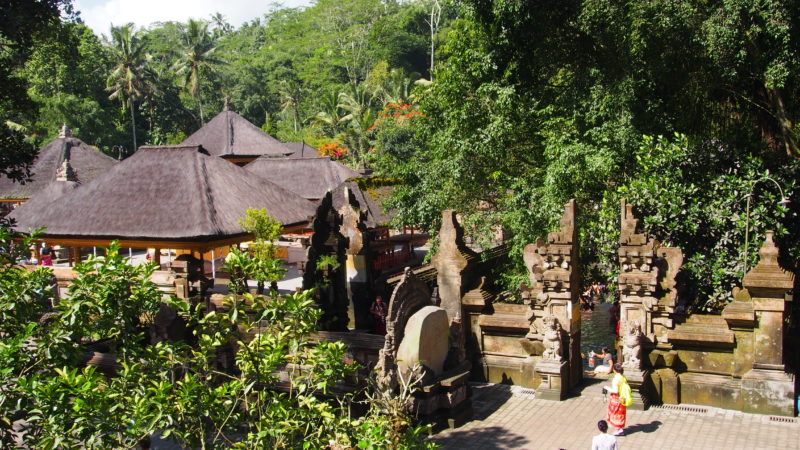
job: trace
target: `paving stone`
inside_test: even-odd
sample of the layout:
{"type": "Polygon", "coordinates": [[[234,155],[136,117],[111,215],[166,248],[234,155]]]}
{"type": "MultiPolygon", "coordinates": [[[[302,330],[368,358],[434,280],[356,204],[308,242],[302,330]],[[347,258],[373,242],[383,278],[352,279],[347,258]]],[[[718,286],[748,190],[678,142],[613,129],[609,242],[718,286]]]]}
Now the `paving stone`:
{"type": "MultiPolygon", "coordinates": [[[[480,406],[480,420],[476,420],[461,428],[444,431],[430,438],[447,449],[463,450],[478,449],[586,449],[591,448],[591,439],[597,432],[596,422],[605,418],[606,409],[601,397],[591,394],[573,397],[561,402],[537,399],[530,396],[514,395],[507,385],[473,384],[473,403],[480,406]]],[[[769,417],[709,407],[708,413],[704,414],[650,407],[648,411],[629,411],[627,416],[628,434],[618,438],[622,449],[730,449],[800,450],[800,421],[791,424],[769,422],[769,417]]]]}

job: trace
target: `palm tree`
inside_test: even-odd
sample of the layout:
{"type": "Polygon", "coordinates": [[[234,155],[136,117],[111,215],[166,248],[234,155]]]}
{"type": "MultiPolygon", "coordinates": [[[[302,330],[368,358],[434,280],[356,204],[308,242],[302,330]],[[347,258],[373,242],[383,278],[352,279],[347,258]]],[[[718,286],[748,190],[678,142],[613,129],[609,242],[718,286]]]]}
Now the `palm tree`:
{"type": "Polygon", "coordinates": [[[111,92],[109,99],[120,99],[123,108],[128,107],[130,114],[132,127],[133,151],[137,149],[135,114],[136,102],[146,95],[151,86],[147,67],[150,57],[146,52],[145,42],[135,28],[134,24],[130,23],[122,26],[112,26],[110,31],[111,41],[106,40],[106,44],[109,50],[114,66],[107,80],[107,90],[111,92]]]}
{"type": "Polygon", "coordinates": [[[208,31],[208,22],[190,19],[182,29],[180,58],[174,65],[176,72],[183,77],[183,86],[186,92],[195,98],[198,103],[202,126],[204,122],[202,99],[202,80],[205,75],[211,75],[214,71],[214,66],[220,64],[220,60],[214,58],[217,48],[218,37],[208,31]]]}
{"type": "Polygon", "coordinates": [[[310,120],[312,125],[325,128],[333,135],[337,135],[341,133],[343,124],[342,119],[343,115],[342,110],[339,105],[339,94],[332,90],[327,90],[318,100],[318,108],[321,110],[315,114],[310,120]]]}
{"type": "Polygon", "coordinates": [[[346,123],[348,126],[345,132],[345,140],[350,150],[354,162],[358,162],[366,153],[370,145],[370,141],[367,135],[370,127],[375,123],[376,115],[374,108],[377,102],[377,98],[372,91],[362,83],[358,85],[349,85],[349,92],[340,92],[338,97],[339,101],[338,107],[348,113],[340,119],[340,123],[346,123]]]}
{"type": "Polygon", "coordinates": [[[297,82],[282,80],[279,90],[279,94],[281,103],[281,112],[286,116],[291,116],[293,123],[293,129],[296,133],[299,129],[298,119],[299,109],[300,103],[305,90],[297,82]]]}

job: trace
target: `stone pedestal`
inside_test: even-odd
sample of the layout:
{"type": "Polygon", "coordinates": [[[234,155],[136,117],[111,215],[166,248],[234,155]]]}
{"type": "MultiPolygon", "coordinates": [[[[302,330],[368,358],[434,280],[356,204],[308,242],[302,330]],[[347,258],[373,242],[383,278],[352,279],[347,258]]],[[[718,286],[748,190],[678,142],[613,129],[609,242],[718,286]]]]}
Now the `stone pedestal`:
{"type": "Polygon", "coordinates": [[[536,397],[540,399],[560,401],[566,399],[569,389],[569,366],[567,361],[554,361],[542,360],[536,366],[535,370],[542,380],[536,391],[536,397]]]}
{"type": "Polygon", "coordinates": [[[744,287],[752,298],[752,306],[758,326],[754,329],[753,368],[742,376],[743,410],[747,412],[793,416],[795,411],[795,383],[794,376],[785,372],[783,345],[784,345],[784,323],[786,315],[786,304],[792,300],[791,294],[794,283],[794,274],[784,271],[778,264],[779,249],[773,244],[773,231],[766,231],[766,239],[759,251],[759,264],[747,273],[743,281],[744,287]]]}
{"type": "Polygon", "coordinates": [[[624,369],[624,375],[631,387],[633,399],[633,405],[626,407],[631,410],[645,410],[649,405],[649,393],[652,388],[652,381],[650,372],[648,370],[634,369],[624,369]]]}

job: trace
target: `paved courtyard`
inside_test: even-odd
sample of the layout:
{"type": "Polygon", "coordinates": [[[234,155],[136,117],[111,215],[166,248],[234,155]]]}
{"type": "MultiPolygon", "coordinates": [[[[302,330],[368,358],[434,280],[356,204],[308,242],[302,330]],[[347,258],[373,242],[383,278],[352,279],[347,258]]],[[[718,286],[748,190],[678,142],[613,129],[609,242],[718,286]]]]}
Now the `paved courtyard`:
{"type": "MultiPolygon", "coordinates": [[[[593,384],[585,387],[582,394],[561,402],[536,399],[531,390],[505,385],[473,384],[473,398],[474,420],[457,429],[444,431],[431,438],[447,449],[467,450],[472,449],[590,449],[592,437],[597,433],[596,421],[605,418],[605,404],[600,390],[602,385],[599,380],[593,380],[593,384]]],[[[687,449],[691,450],[720,449],[800,449],[800,424],[797,418],[790,419],[791,423],[776,422],[765,416],[694,405],[680,405],[680,410],[669,407],[653,407],[646,411],[629,411],[627,416],[628,434],[617,439],[621,449],[687,449]]]]}

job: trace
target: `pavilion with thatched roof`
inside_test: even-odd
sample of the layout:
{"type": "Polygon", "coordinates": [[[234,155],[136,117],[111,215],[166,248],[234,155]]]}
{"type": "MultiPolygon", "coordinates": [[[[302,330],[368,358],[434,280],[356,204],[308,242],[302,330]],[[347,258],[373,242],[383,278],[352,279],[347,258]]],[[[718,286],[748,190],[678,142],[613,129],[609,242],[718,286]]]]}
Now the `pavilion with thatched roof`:
{"type": "Polygon", "coordinates": [[[346,166],[327,157],[295,158],[276,158],[260,157],[245,166],[247,170],[258,176],[281,186],[309,200],[316,201],[324,197],[327,192],[335,189],[347,180],[353,178],[358,178],[362,174],[346,166]]]}
{"type": "Polygon", "coordinates": [[[209,153],[196,144],[179,146],[141,147],[135,154],[91,182],[63,194],[54,201],[21,206],[10,216],[17,221],[16,230],[24,232],[42,226],[47,227],[42,237],[48,244],[74,247],[107,247],[111,240],[119,240],[121,246],[135,248],[179,249],[203,253],[253,239],[241,227],[238,222],[248,208],[264,208],[284,226],[287,232],[303,230],[315,211],[314,205],[303,197],[209,153]]]}
{"type": "Polygon", "coordinates": [[[180,145],[201,145],[212,155],[221,157],[231,162],[241,165],[248,163],[261,156],[278,157],[282,158],[294,153],[295,149],[288,147],[233,111],[224,110],[202,127],[182,142],[180,145]]]}
{"type": "Polygon", "coordinates": [[[5,204],[7,211],[41,193],[48,199],[52,199],[67,186],[63,181],[67,181],[71,183],[86,183],[106,172],[115,166],[118,161],[104,154],[77,138],[73,137],[69,129],[65,125],[61,130],[58,138],[52,141],[40,150],[31,168],[32,179],[23,183],[11,180],[6,176],[0,176],[0,203],[5,204]],[[60,174],[64,179],[61,183],[56,181],[60,174]],[[55,187],[50,185],[56,183],[55,187]]]}

